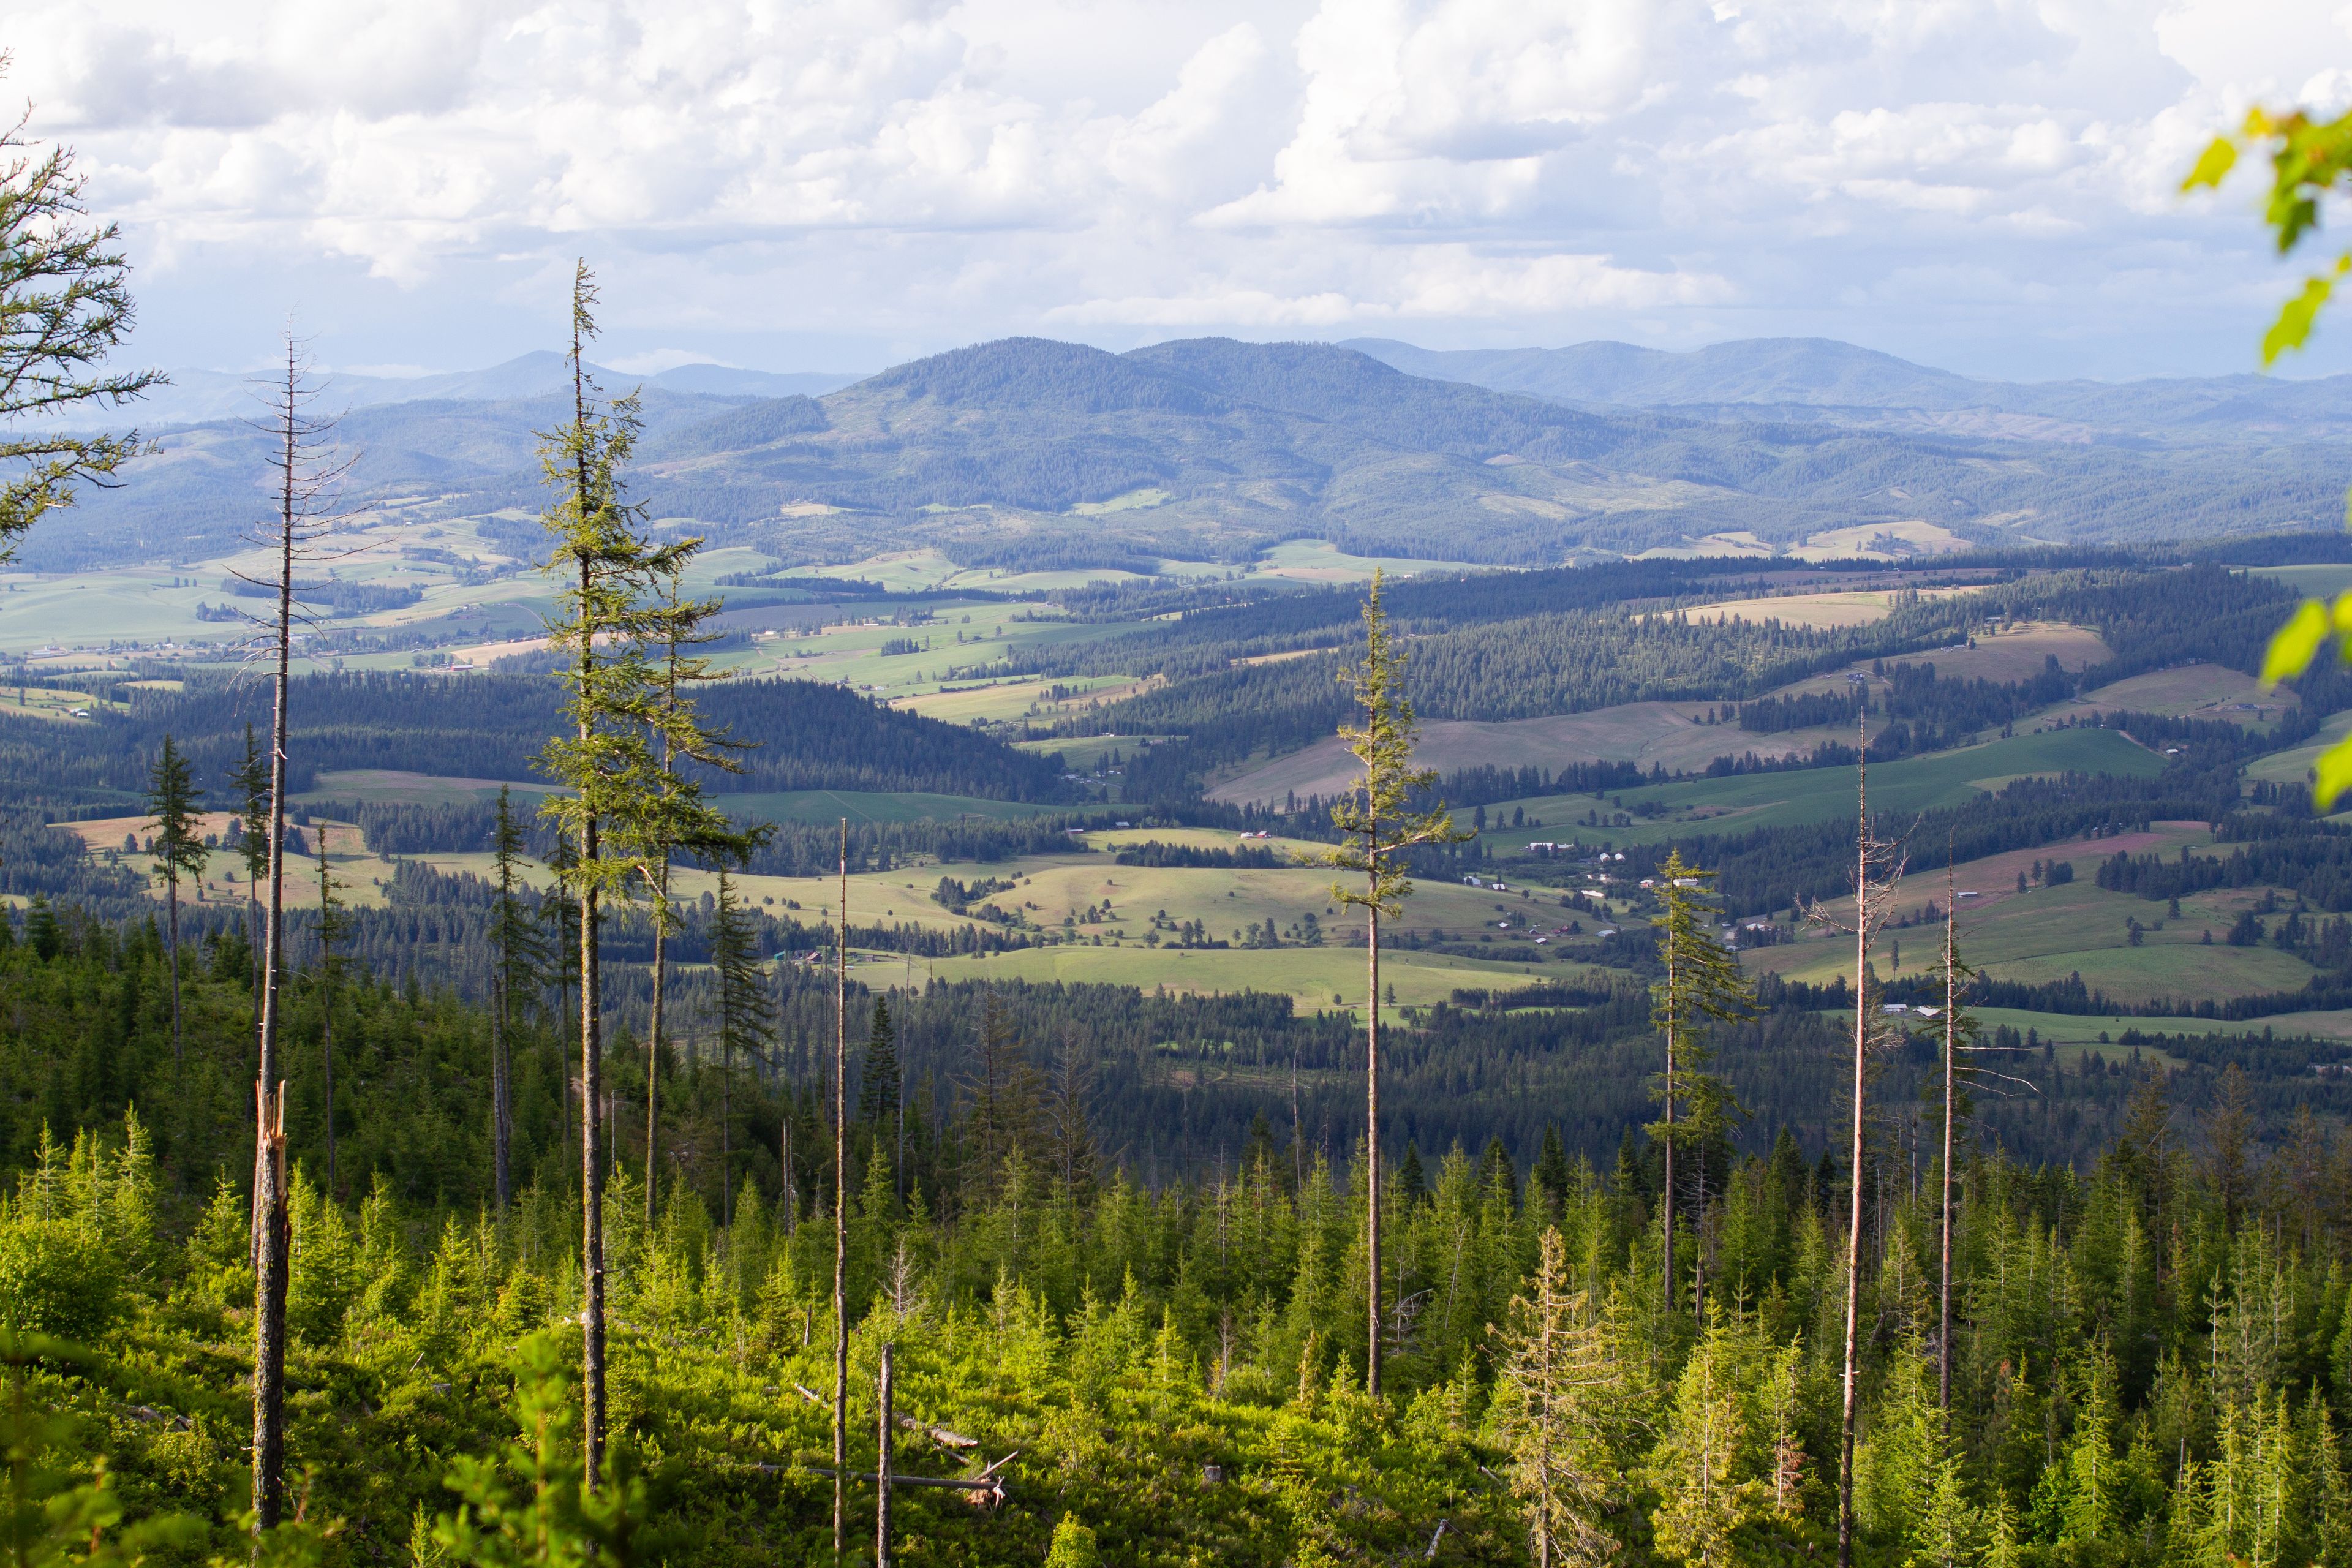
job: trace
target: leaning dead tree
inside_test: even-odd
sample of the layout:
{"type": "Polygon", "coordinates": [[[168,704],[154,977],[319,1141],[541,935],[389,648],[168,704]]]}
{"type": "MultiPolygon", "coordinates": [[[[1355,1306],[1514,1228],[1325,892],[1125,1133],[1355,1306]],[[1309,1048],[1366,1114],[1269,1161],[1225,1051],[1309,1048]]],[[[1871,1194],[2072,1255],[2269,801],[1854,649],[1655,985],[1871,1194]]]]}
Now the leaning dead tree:
{"type": "Polygon", "coordinates": [[[1852,1568],[1853,1538],[1853,1484],[1858,1405],[1857,1348],[1863,1229],[1867,1081],[1874,1048],[1888,1043],[1887,1031],[1874,1026],[1874,1008],[1877,989],[1871,980],[1869,959],[1872,943],[1893,912],[1893,891],[1904,874],[1906,860],[1902,841],[1877,837],[1869,812],[1867,796],[1865,715],[1858,749],[1856,856],[1853,868],[1854,910],[1849,921],[1814,905],[1808,917],[1818,927],[1851,933],[1855,939],[1854,996],[1848,1174],[1850,1194],[1845,1258],[1845,1290],[1842,1377],[1843,1406],[1839,1485],[1839,1568],[1852,1568]]]}

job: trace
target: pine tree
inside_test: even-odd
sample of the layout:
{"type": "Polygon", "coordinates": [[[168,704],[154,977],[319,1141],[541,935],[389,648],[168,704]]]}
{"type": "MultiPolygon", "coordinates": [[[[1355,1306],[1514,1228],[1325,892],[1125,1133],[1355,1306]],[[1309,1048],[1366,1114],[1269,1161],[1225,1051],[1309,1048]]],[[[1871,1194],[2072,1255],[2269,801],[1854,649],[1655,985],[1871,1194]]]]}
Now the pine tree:
{"type": "Polygon", "coordinates": [[[751,927],[736,897],[729,869],[723,864],[719,868],[715,906],[709,936],[709,962],[716,982],[721,1065],[720,1150],[721,1224],[732,1223],[733,1173],[731,1156],[732,1068],[739,1051],[752,1059],[765,1055],[775,1010],[760,971],[751,927]]]}
{"type": "Polygon", "coordinates": [[[1074,1032],[1065,1030],[1054,1060],[1047,1110],[1054,1173],[1061,1190],[1062,1199],[1073,1220],[1092,1202],[1096,1188],[1097,1157],[1087,1107],[1093,1081],[1082,1045],[1074,1032]]]}
{"type": "Polygon", "coordinates": [[[1367,1077],[1364,1193],[1367,1296],[1366,1394],[1377,1399],[1381,1390],[1381,1289],[1380,1072],[1380,922],[1401,918],[1403,900],[1413,889],[1401,865],[1405,852],[1421,846],[1459,843],[1475,837],[1456,828],[1448,811],[1430,798],[1436,782],[1435,770],[1413,767],[1416,719],[1403,689],[1404,651],[1390,627],[1382,604],[1383,574],[1376,567],[1364,608],[1365,647],[1362,661],[1341,672],[1357,716],[1339,734],[1363,769],[1362,780],[1332,807],[1332,821],[1343,846],[1325,856],[1322,863],[1363,876],[1361,890],[1336,882],[1331,891],[1338,901],[1365,913],[1368,967],[1365,1011],[1367,1077]],[[1431,801],[1423,810],[1412,808],[1416,798],[1431,801]]]}
{"type": "Polygon", "coordinates": [[[257,741],[251,722],[246,724],[243,759],[229,779],[237,793],[241,837],[239,847],[248,883],[248,936],[253,965],[252,1006],[255,1025],[257,1028],[262,994],[260,968],[264,948],[259,887],[269,863],[270,767],[257,741]]]}
{"type": "Polygon", "coordinates": [[[642,421],[635,395],[606,402],[587,372],[584,347],[596,334],[594,279],[583,261],[576,267],[571,300],[571,418],[540,439],[543,478],[555,498],[542,520],[556,541],[549,569],[563,577],[550,647],[568,656],[563,676],[569,731],[551,738],[538,759],[541,771],[564,788],[541,807],[572,843],[563,887],[578,908],[583,1292],[583,1460],[592,1483],[603,1467],[605,1429],[605,1272],[604,1245],[603,1045],[599,946],[604,902],[652,882],[656,861],[667,847],[726,830],[723,819],[661,773],[660,748],[700,729],[690,713],[663,710],[646,643],[663,637],[668,621],[646,600],[693,552],[698,539],[655,546],[641,533],[642,510],[625,498],[623,474],[634,456],[642,421]]]}
{"type": "Polygon", "coordinates": [[[870,1017],[856,1117],[871,1148],[877,1148],[902,1114],[901,1070],[897,1050],[895,1029],[886,997],[877,996],[870,1017]]]}
{"type": "Polygon", "coordinates": [[[491,1040],[493,1185],[497,1207],[503,1215],[512,1198],[510,1168],[513,1111],[511,1047],[515,996],[535,991],[547,954],[546,945],[523,904],[520,870],[525,849],[524,830],[513,813],[510,788],[500,787],[493,836],[493,904],[488,931],[494,963],[493,994],[490,1010],[491,1040]]]}
{"type": "Polygon", "coordinates": [[[341,884],[331,873],[325,825],[321,824],[316,835],[317,866],[320,908],[319,935],[320,952],[316,976],[320,1005],[327,1177],[328,1193],[331,1196],[338,1194],[336,1148],[333,1028],[334,988],[338,966],[337,945],[347,934],[349,923],[337,890],[341,884]]]}
{"type": "Polygon", "coordinates": [[[1496,1326],[1496,1382],[1492,1416],[1498,1439],[1511,1456],[1507,1482],[1528,1510],[1530,1542],[1537,1568],[1594,1568],[1612,1558],[1620,1544],[1602,1525],[1612,1509],[1618,1467],[1608,1439],[1611,1401],[1619,1381],[1601,1327],[1588,1312],[1586,1298],[1568,1289],[1566,1244],[1555,1226],[1541,1237],[1538,1268],[1526,1291],[1511,1299],[1503,1322],[1496,1326]]]}
{"type": "MultiPolygon", "coordinates": [[[[1709,1023],[1743,1020],[1753,1015],[1754,989],[1737,960],[1713,934],[1717,913],[1706,887],[1717,874],[1684,863],[1677,847],[1658,872],[1660,913],[1652,918],[1664,977],[1653,987],[1653,1023],[1664,1037],[1664,1068],[1654,1092],[1664,1115],[1650,1130],[1662,1140],[1664,1171],[1661,1199],[1663,1296],[1670,1310],[1675,1303],[1675,1244],[1677,1148],[1721,1135],[1737,1106],[1727,1087],[1703,1071],[1708,1057],[1700,1031],[1709,1023]],[[1705,1103],[1708,1125],[1677,1121],[1678,1101],[1694,1095],[1705,1103]]],[[[1705,1194],[1703,1182],[1693,1225],[1704,1215],[1705,1194]]]]}
{"type": "Polygon", "coordinates": [[[704,625],[720,607],[719,600],[688,600],[680,591],[684,566],[699,540],[687,542],[662,580],[660,595],[644,630],[647,642],[659,649],[653,700],[662,809],[649,815],[646,848],[650,858],[646,891],[652,902],[655,937],[647,1052],[645,1216],[649,1226],[656,1218],[659,1088],[665,1013],[667,939],[677,921],[671,897],[672,856],[682,847],[740,861],[773,830],[765,825],[741,839],[713,840],[718,825],[700,805],[700,785],[679,773],[681,759],[737,772],[730,753],[742,746],[700,725],[689,692],[693,685],[723,678],[708,658],[686,651],[718,639],[704,625]]]}
{"type": "Polygon", "coordinates": [[[168,379],[156,371],[103,373],[97,370],[130,336],[135,314],[116,226],[87,222],[86,181],[68,147],[37,148],[21,120],[0,134],[0,420],[9,434],[0,441],[0,561],[11,559],[16,541],[48,510],[71,504],[79,489],[107,484],[124,462],[153,449],[138,433],[90,434],[100,409],[119,407],[168,379]]]}
{"type": "Polygon", "coordinates": [[[161,752],[150,774],[147,805],[151,833],[149,849],[155,877],[166,888],[174,1058],[184,1056],[180,954],[179,888],[183,877],[201,879],[208,856],[201,833],[202,791],[193,786],[190,765],[168,732],[163,738],[161,752]]]}
{"type": "Polygon", "coordinates": [[[1650,1479],[1660,1498],[1651,1515],[1659,1553],[1697,1568],[1729,1568],[1738,1558],[1734,1540],[1744,1527],[1768,1512],[1769,1490],[1752,1455],[1747,1401],[1750,1358],[1745,1331],[1727,1326],[1718,1315],[1708,1326],[1677,1381],[1664,1429],[1649,1460],[1650,1479]]]}
{"type": "Polygon", "coordinates": [[[1945,996],[1942,1012],[1943,1061],[1937,1205],[1939,1253],[1937,1356],[1938,1362],[1938,1405],[1948,1428],[1953,1359],[1952,1287],[1955,1237],[1957,1126],[1966,1109],[1961,1086],[1963,1052],[1974,1052],[1979,1022],[1961,1005],[1976,974],[1959,957],[1957,944],[1954,854],[1948,843],[1942,975],[1945,996]]]}

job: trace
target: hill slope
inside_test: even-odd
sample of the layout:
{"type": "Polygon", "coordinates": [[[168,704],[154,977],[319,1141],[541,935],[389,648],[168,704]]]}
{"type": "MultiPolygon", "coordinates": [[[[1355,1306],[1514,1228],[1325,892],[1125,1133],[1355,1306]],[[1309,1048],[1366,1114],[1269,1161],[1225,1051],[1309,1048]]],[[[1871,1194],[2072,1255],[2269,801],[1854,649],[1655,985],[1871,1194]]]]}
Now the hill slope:
{"type": "MultiPolygon", "coordinates": [[[[858,560],[885,549],[930,545],[967,561],[1030,555],[1083,566],[1094,556],[1244,560],[1281,539],[1319,536],[1365,552],[1512,563],[1556,563],[1580,549],[1633,552],[1741,530],[1775,543],[1877,523],[1921,521],[1967,539],[2113,540],[2270,530],[2333,518],[2352,476],[2352,450],[2315,442],[2172,448],[1986,439],[1747,408],[1736,422],[1682,411],[1573,408],[1554,399],[1413,374],[1344,346],[1190,340],[1116,354],[1082,345],[1017,338],[915,361],[816,399],[648,389],[637,493],[653,513],[791,559],[858,560]]],[[[360,456],[344,497],[355,505],[396,499],[423,516],[462,516],[539,504],[531,433],[562,417],[559,400],[440,398],[358,407],[341,433],[360,456]]],[[[120,490],[89,497],[75,528],[37,531],[26,562],[46,568],[218,553],[259,510],[267,453],[250,428],[218,421],[172,433],[120,490]]],[[[1922,397],[1955,378],[1839,345],[1795,345],[1666,374],[1645,352],[1606,346],[1653,389],[1922,397]]],[[[502,367],[481,385],[507,391],[549,368],[536,361],[502,367]]]]}

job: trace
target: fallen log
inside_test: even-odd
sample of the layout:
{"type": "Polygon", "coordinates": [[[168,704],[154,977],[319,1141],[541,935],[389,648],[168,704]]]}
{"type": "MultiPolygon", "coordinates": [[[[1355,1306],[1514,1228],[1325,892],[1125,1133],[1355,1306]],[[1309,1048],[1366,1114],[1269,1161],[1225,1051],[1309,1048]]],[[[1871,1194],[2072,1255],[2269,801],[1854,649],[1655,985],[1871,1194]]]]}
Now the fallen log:
{"type": "MultiPolygon", "coordinates": [[[[901,1428],[919,1433],[943,1447],[959,1449],[977,1447],[981,1440],[940,1426],[927,1426],[911,1417],[899,1415],[896,1422],[901,1428]]],[[[818,1407],[830,1410],[831,1402],[814,1391],[796,1383],[793,1386],[802,1395],[818,1407]]]]}

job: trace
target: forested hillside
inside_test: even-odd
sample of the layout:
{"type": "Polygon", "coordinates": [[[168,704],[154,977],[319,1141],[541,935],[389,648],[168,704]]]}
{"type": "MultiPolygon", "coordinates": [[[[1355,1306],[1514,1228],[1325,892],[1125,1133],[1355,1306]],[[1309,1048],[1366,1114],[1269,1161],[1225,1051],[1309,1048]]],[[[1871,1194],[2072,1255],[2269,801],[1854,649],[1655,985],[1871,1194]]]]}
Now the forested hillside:
{"type": "MultiPolygon", "coordinates": [[[[1065,798],[1059,768],[1052,758],[1017,752],[962,728],[882,708],[855,692],[803,680],[715,683],[698,700],[712,721],[746,744],[731,755],[734,771],[710,770],[710,788],[736,793],[818,789],[924,791],[1010,800],[1050,801],[1065,798]]],[[[393,769],[452,777],[529,783],[539,777],[532,762],[559,722],[562,690],[551,678],[479,673],[461,676],[355,672],[303,678],[290,696],[289,786],[310,791],[319,773],[352,769],[393,769]]],[[[151,753],[166,732],[177,736],[200,774],[217,780],[241,757],[245,724],[267,730],[269,710],[267,686],[225,674],[205,673],[174,692],[128,685],[110,689],[129,710],[103,710],[92,723],[69,725],[0,711],[0,790],[18,804],[122,805],[141,799],[151,753]]]]}

